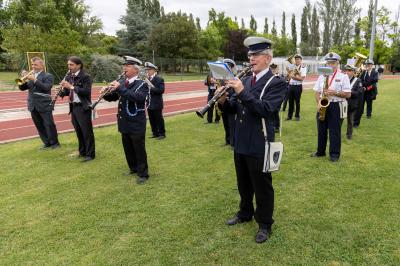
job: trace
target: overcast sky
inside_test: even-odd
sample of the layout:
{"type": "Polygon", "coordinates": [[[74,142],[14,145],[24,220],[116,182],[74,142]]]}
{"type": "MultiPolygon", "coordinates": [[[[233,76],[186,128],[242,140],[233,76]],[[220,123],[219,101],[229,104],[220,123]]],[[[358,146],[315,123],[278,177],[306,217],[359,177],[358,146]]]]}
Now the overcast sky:
{"type": "MultiPolygon", "coordinates": [[[[278,32],[281,28],[282,12],[285,11],[286,15],[286,31],[290,34],[290,24],[292,13],[296,16],[297,31],[299,35],[300,27],[300,20],[302,9],[305,5],[305,1],[286,0],[275,1],[267,0],[216,0],[212,1],[202,0],[160,0],[160,4],[164,7],[165,13],[181,10],[187,14],[192,13],[194,17],[200,18],[202,28],[204,28],[208,20],[208,12],[212,7],[218,12],[224,11],[226,15],[232,17],[233,20],[236,15],[240,26],[241,19],[243,17],[247,28],[248,27],[251,13],[257,21],[257,30],[261,33],[263,30],[265,17],[268,17],[269,27],[271,31],[273,18],[275,18],[278,32]]],[[[113,0],[109,1],[85,0],[86,4],[91,7],[91,14],[101,18],[104,25],[103,29],[106,34],[115,35],[115,32],[123,27],[119,22],[119,18],[126,13],[127,0],[113,0]]],[[[393,20],[399,6],[398,0],[378,0],[378,10],[382,5],[392,11],[391,18],[393,20]]],[[[369,4],[369,0],[358,0],[356,5],[362,8],[361,16],[366,16],[369,4]]],[[[317,1],[311,1],[312,4],[317,1]]]]}

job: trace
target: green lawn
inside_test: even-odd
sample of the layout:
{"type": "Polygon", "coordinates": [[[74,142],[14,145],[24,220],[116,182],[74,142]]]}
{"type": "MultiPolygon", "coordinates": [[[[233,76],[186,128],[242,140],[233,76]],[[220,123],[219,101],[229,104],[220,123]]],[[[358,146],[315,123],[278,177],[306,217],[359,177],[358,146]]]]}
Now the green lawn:
{"type": "Polygon", "coordinates": [[[206,125],[193,113],[166,118],[167,138],[161,141],[146,138],[151,179],[145,186],[137,185],[132,177],[122,176],[127,170],[120,138],[115,126],[95,129],[97,159],[85,165],[69,155],[77,149],[77,140],[74,134],[61,134],[62,148],[54,151],[38,151],[39,139],[0,145],[0,265],[41,265],[46,264],[115,265],[205,265],[288,265],[400,265],[400,153],[398,107],[400,81],[380,81],[379,93],[371,120],[364,119],[350,141],[343,140],[341,160],[333,164],[326,158],[310,158],[309,154],[316,149],[315,105],[312,91],[303,93],[301,121],[284,122],[283,139],[285,146],[285,155],[279,172],[273,175],[276,196],[273,235],[267,243],[259,245],[253,241],[257,227],[256,222],[230,227],[224,225],[225,220],[237,211],[239,195],[237,191],[231,150],[223,146],[223,125],[206,125]]]}

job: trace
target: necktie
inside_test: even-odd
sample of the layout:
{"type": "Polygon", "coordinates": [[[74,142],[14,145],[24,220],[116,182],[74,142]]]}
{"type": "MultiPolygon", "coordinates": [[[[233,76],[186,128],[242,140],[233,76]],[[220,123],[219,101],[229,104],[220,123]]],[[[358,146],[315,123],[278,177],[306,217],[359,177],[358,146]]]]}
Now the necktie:
{"type": "Polygon", "coordinates": [[[129,84],[129,82],[126,78],[125,83],[125,88],[127,88],[129,84]]]}
{"type": "Polygon", "coordinates": [[[253,75],[251,82],[251,86],[254,86],[256,82],[256,75],[253,75]]]}

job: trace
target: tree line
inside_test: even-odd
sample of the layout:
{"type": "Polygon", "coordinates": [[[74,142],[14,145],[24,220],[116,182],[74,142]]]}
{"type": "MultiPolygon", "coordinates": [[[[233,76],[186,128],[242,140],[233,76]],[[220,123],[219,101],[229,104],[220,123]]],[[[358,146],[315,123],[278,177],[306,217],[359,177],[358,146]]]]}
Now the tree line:
{"type": "MultiPolygon", "coordinates": [[[[128,54],[142,58],[163,57],[178,60],[182,58],[214,60],[219,57],[228,57],[238,61],[247,61],[246,49],[242,45],[245,38],[250,35],[264,36],[274,42],[274,56],[287,56],[300,50],[303,55],[317,56],[333,50],[339,53],[344,60],[358,52],[368,55],[372,24],[372,12],[374,8],[374,1],[370,1],[367,16],[361,17],[361,9],[356,7],[356,0],[318,0],[313,3],[306,0],[301,14],[300,25],[296,25],[296,16],[282,11],[281,29],[277,29],[275,20],[265,17],[263,29],[259,28],[253,14],[247,27],[243,18],[229,17],[222,11],[217,11],[212,7],[208,12],[208,20],[205,28],[201,28],[200,19],[181,11],[166,13],[158,0],[127,0],[126,14],[119,19],[125,27],[117,32],[115,36],[108,36],[102,32],[102,22],[98,17],[90,15],[90,10],[83,0],[10,0],[6,2],[0,0],[0,54],[22,53],[28,51],[43,51],[56,54],[108,54],[117,55],[128,54]]],[[[390,63],[400,69],[400,56],[399,11],[391,18],[391,12],[385,7],[380,7],[377,16],[377,33],[374,59],[379,64],[390,63]]],[[[4,56],[0,56],[0,61],[4,60],[4,56]]]]}

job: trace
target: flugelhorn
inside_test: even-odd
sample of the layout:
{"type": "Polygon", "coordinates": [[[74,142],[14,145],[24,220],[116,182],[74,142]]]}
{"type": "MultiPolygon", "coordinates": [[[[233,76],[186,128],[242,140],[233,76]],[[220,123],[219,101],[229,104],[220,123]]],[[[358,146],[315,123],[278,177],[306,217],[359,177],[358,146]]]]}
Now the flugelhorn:
{"type": "Polygon", "coordinates": [[[29,74],[26,74],[26,75],[19,78],[15,79],[15,83],[19,86],[20,86],[27,82],[28,80],[27,81],[28,76],[34,73],[34,70],[31,71],[27,73],[29,74]]]}
{"type": "MultiPolygon", "coordinates": [[[[217,102],[219,98],[223,96],[227,91],[227,90],[231,88],[228,86],[223,86],[221,90],[217,93],[214,96],[210,101],[208,101],[207,105],[200,110],[198,111],[196,111],[196,113],[199,117],[203,118],[205,113],[211,108],[214,106],[215,102],[217,102]]],[[[239,80],[240,79],[246,75],[251,71],[252,65],[248,65],[243,68],[243,70],[236,76],[239,80]]]]}
{"type": "MultiPolygon", "coordinates": [[[[113,91],[113,89],[109,84],[108,86],[102,87],[101,92],[97,100],[89,106],[92,110],[94,110],[99,102],[105,97],[103,96],[105,96],[113,91]]],[[[119,82],[123,79],[125,78],[125,72],[123,72],[117,77],[116,81],[119,82]]]]}
{"type": "MultiPolygon", "coordinates": [[[[62,88],[64,87],[60,85],[54,89],[57,91],[50,104],[48,104],[54,108],[56,102],[59,96],[61,96],[61,94],[64,88],[62,88]]],[[[70,74],[71,73],[70,70],[68,70],[62,81],[64,81],[70,74]]]]}

